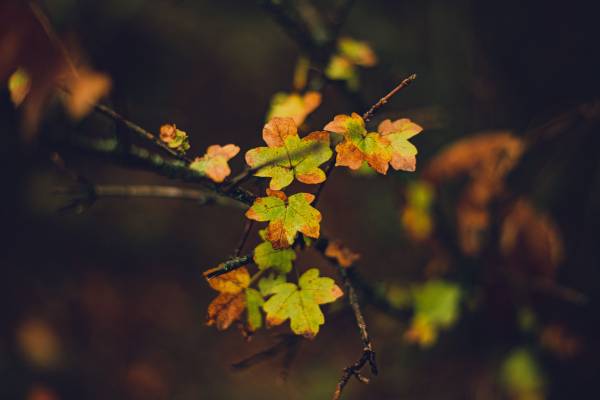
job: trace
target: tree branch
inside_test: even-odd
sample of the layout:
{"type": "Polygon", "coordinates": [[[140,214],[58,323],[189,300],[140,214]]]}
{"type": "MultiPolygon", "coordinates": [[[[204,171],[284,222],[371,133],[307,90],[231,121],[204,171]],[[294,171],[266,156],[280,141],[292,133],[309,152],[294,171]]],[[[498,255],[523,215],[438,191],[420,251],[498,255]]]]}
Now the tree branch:
{"type": "Polygon", "coordinates": [[[94,109],[95,111],[108,117],[122,124],[142,138],[152,143],[176,158],[187,163],[192,163],[191,159],[183,154],[171,148],[152,133],[122,116],[114,110],[102,104],[95,104],[94,109]]]}
{"type": "Polygon", "coordinates": [[[371,107],[368,111],[363,114],[363,119],[367,122],[370,120],[377,110],[387,103],[392,97],[404,88],[411,84],[416,78],[416,74],[412,74],[399,83],[398,85],[371,107]]]}

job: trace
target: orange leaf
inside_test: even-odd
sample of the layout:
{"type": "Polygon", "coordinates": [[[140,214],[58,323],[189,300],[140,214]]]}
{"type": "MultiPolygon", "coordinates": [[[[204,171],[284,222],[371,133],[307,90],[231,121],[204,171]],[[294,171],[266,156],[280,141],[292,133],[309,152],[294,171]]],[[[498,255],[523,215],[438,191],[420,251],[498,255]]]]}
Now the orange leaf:
{"type": "Polygon", "coordinates": [[[324,254],[328,257],[335,258],[340,266],[345,267],[350,267],[354,262],[360,258],[359,254],[354,252],[350,249],[342,244],[340,241],[335,240],[329,242],[324,254]]]}
{"type": "Polygon", "coordinates": [[[219,294],[209,305],[208,310],[207,325],[211,326],[215,324],[218,330],[226,330],[234,322],[240,319],[241,315],[245,309],[246,305],[246,297],[245,292],[233,293],[224,293],[219,294]]]}

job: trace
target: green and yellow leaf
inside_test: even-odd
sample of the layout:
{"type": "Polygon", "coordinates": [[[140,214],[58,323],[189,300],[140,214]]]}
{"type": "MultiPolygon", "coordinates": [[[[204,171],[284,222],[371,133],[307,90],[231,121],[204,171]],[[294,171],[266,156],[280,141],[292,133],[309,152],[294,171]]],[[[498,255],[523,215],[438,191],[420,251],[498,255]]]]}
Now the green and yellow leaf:
{"type": "Polygon", "coordinates": [[[344,135],[344,141],[340,143],[336,146],[337,157],[336,158],[336,166],[346,166],[353,170],[358,170],[365,161],[378,172],[382,174],[386,174],[388,169],[389,163],[392,159],[392,149],[389,141],[383,138],[380,133],[372,132],[367,132],[363,118],[354,112],[351,116],[345,115],[337,115],[334,119],[323,128],[327,131],[338,133],[344,135]]]}
{"type": "Polygon", "coordinates": [[[262,317],[261,308],[264,303],[263,297],[260,292],[255,289],[251,288],[247,288],[245,292],[246,296],[247,312],[247,326],[250,331],[255,331],[262,327],[262,317]]]}
{"type": "Polygon", "coordinates": [[[292,268],[293,262],[296,258],[296,254],[294,250],[290,248],[282,249],[275,249],[271,243],[267,239],[267,230],[260,230],[260,235],[265,241],[259,244],[255,249],[253,253],[253,259],[260,270],[271,268],[277,272],[284,274],[288,273],[292,268]]]}
{"type": "Polygon", "coordinates": [[[299,279],[299,285],[291,283],[283,283],[271,289],[273,295],[264,303],[263,308],[266,314],[267,326],[273,326],[280,325],[289,319],[292,331],[298,335],[302,335],[308,338],[314,338],[318,332],[325,319],[319,305],[333,302],[344,294],[331,278],[319,277],[319,269],[313,268],[305,272],[299,279]]]}
{"type": "Polygon", "coordinates": [[[249,150],[245,156],[247,164],[254,168],[266,165],[256,172],[255,176],[271,178],[270,189],[279,190],[291,184],[294,178],[303,183],[314,184],[323,182],[326,178],[324,171],[318,167],[331,158],[332,152],[329,146],[329,133],[321,131],[313,132],[302,139],[298,136],[296,124],[292,118],[277,118],[272,119],[263,128],[263,138],[268,147],[261,147],[249,150]]]}
{"type": "Polygon", "coordinates": [[[319,211],[310,205],[314,200],[315,196],[308,193],[298,193],[287,198],[283,192],[267,190],[268,196],[256,199],[254,203],[246,213],[246,216],[250,219],[262,222],[269,221],[266,237],[274,249],[280,249],[290,247],[294,241],[298,232],[300,232],[309,237],[318,238],[320,234],[320,227],[321,215],[319,211]]]}
{"type": "Polygon", "coordinates": [[[286,282],[286,278],[284,274],[278,274],[272,273],[267,276],[261,278],[258,282],[258,287],[261,294],[265,297],[273,294],[272,289],[275,287],[286,282]]]}
{"type": "Polygon", "coordinates": [[[160,128],[160,139],[170,148],[175,149],[181,152],[184,152],[190,149],[189,139],[187,133],[176,128],[176,124],[163,124],[160,128]]]}

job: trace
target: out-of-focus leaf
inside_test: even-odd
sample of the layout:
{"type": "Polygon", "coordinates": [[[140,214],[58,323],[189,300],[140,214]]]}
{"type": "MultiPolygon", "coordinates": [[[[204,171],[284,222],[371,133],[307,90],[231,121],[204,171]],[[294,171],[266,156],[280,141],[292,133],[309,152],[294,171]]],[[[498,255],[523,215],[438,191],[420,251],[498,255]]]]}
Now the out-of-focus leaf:
{"type": "Polygon", "coordinates": [[[320,233],[320,227],[321,215],[319,211],[310,205],[314,200],[315,196],[308,193],[298,193],[287,198],[283,192],[267,190],[268,197],[257,198],[245,215],[250,219],[262,222],[269,221],[266,237],[268,241],[272,243],[274,249],[280,249],[289,247],[294,241],[298,232],[313,238],[318,238],[320,233]]]}
{"type": "Polygon", "coordinates": [[[59,339],[56,333],[48,323],[42,319],[38,318],[31,318],[22,322],[18,327],[16,333],[16,341],[26,361],[36,368],[53,368],[59,363],[61,354],[61,347],[59,339]]]}
{"type": "Polygon", "coordinates": [[[426,180],[435,183],[465,175],[470,178],[458,201],[456,212],[459,241],[461,248],[466,255],[473,256],[479,253],[490,223],[490,219],[488,207],[491,201],[500,194],[504,192],[504,177],[515,166],[524,150],[525,145],[521,139],[508,132],[501,131],[483,133],[454,143],[434,158],[424,170],[423,176],[426,180]]]}
{"type": "Polygon", "coordinates": [[[347,37],[341,37],[338,42],[338,48],[341,55],[352,63],[364,67],[371,67],[376,65],[377,61],[377,57],[367,42],[357,40],[347,37]]]}
{"type": "Polygon", "coordinates": [[[323,182],[326,178],[324,171],[318,167],[331,158],[332,152],[329,146],[329,136],[327,132],[313,132],[302,139],[298,136],[296,124],[292,118],[273,118],[263,128],[263,138],[269,147],[260,147],[249,150],[245,156],[247,164],[251,167],[267,165],[256,172],[255,176],[272,178],[270,182],[270,189],[279,190],[291,184],[295,177],[300,183],[315,184],[323,182]]]}
{"type": "Polygon", "coordinates": [[[328,257],[335,258],[339,265],[346,268],[351,266],[360,258],[359,254],[354,252],[349,248],[341,243],[340,241],[335,240],[329,242],[325,250],[325,255],[328,257]]]}
{"type": "Polygon", "coordinates": [[[29,92],[31,87],[31,80],[25,69],[19,68],[11,75],[8,82],[8,86],[10,94],[11,100],[15,106],[19,106],[23,101],[29,92]]]}
{"type": "Polygon", "coordinates": [[[76,120],[79,120],[89,113],[97,102],[108,93],[111,87],[111,80],[107,75],[97,72],[85,67],[82,67],[77,70],[77,73],[70,73],[65,83],[65,87],[69,93],[64,99],[67,110],[70,116],[76,120]]]}
{"type": "Polygon", "coordinates": [[[449,282],[438,280],[431,280],[422,285],[413,288],[414,315],[410,328],[407,332],[405,337],[410,341],[418,343],[422,346],[426,347],[435,343],[437,336],[439,330],[452,326],[458,318],[461,295],[461,290],[457,285],[449,282]]]}
{"type": "Polygon", "coordinates": [[[512,351],[503,362],[501,369],[501,377],[503,385],[511,397],[516,399],[525,400],[544,399],[545,381],[537,361],[533,356],[530,351],[524,348],[519,348],[512,351]]]}
{"type": "Polygon", "coordinates": [[[563,325],[555,323],[543,327],[540,336],[540,344],[546,349],[552,352],[562,359],[570,358],[578,354],[582,347],[581,340],[571,332],[563,325]]]}
{"type": "Polygon", "coordinates": [[[209,146],[206,153],[202,157],[198,157],[190,164],[190,168],[206,175],[213,181],[218,183],[223,182],[226,177],[230,175],[231,171],[228,162],[229,160],[237,155],[240,150],[238,146],[231,144],[224,145],[226,146],[214,145],[209,146]]]}
{"type": "Polygon", "coordinates": [[[267,121],[269,121],[276,117],[285,118],[292,118],[298,127],[301,125],[309,114],[313,112],[321,103],[321,93],[313,91],[307,91],[303,96],[298,93],[288,93],[280,92],[275,94],[272,99],[267,117],[267,121]]]}
{"type": "Polygon", "coordinates": [[[320,309],[319,305],[333,302],[344,294],[331,278],[319,277],[319,269],[313,268],[308,270],[300,277],[298,286],[292,283],[283,283],[272,288],[273,296],[268,299],[263,306],[266,316],[267,326],[274,326],[279,325],[289,319],[293,333],[310,338],[314,338],[318,332],[320,327],[325,321],[324,316],[320,309]]]}
{"type": "Polygon", "coordinates": [[[563,259],[563,244],[559,230],[555,223],[547,216],[535,210],[527,200],[518,198],[502,222],[500,237],[500,248],[503,254],[511,259],[511,265],[517,266],[529,272],[540,274],[553,278],[558,266],[563,259]]]}
{"type": "Polygon", "coordinates": [[[94,72],[84,66],[78,65],[72,60],[79,58],[79,52],[75,49],[63,47],[60,37],[56,34],[37,5],[19,1],[4,1],[0,6],[0,49],[2,53],[0,64],[0,82],[5,83],[15,71],[22,71],[27,75],[29,86],[25,91],[25,86],[19,85],[21,91],[11,91],[15,104],[19,103],[23,111],[23,129],[27,139],[31,139],[43,114],[44,108],[52,96],[61,88],[67,89],[71,95],[61,96],[65,103],[69,115],[77,119],[85,115],[99,98],[107,93],[111,85],[110,80],[106,75],[94,72]]]}
{"type": "Polygon", "coordinates": [[[429,238],[433,230],[433,219],[431,213],[431,206],[434,196],[434,192],[432,186],[428,183],[424,181],[414,181],[407,186],[406,197],[406,204],[401,213],[401,219],[403,226],[409,235],[413,240],[420,241],[429,238]]]}

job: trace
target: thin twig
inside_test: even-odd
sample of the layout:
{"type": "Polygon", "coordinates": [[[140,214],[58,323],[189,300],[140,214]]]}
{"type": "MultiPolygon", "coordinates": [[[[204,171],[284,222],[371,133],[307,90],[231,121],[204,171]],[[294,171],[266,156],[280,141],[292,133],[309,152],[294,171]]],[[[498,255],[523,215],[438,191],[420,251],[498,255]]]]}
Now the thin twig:
{"type": "Polygon", "coordinates": [[[245,224],[244,231],[237,246],[236,247],[234,254],[235,257],[239,257],[242,251],[251,231],[254,224],[254,220],[247,219],[245,224]]]}
{"type": "Polygon", "coordinates": [[[157,137],[153,134],[140,126],[122,116],[114,110],[102,104],[94,104],[94,110],[122,124],[137,134],[144,139],[151,142],[165,151],[174,157],[184,162],[191,163],[191,159],[183,154],[171,148],[157,137]]]}
{"type": "Polygon", "coordinates": [[[365,121],[369,121],[377,110],[384,105],[396,94],[404,88],[411,84],[416,78],[416,74],[412,74],[401,82],[392,90],[388,94],[383,97],[376,103],[366,112],[363,114],[363,118],[365,121]]]}
{"type": "Polygon", "coordinates": [[[221,196],[227,197],[249,206],[253,203],[257,196],[241,188],[236,188],[227,192],[222,192],[215,183],[202,174],[188,167],[183,161],[167,159],[144,148],[136,146],[130,146],[126,149],[121,148],[116,139],[93,139],[85,137],[75,136],[69,144],[94,155],[107,157],[115,161],[149,170],[172,179],[180,179],[184,181],[196,183],[201,185],[205,188],[221,196]]]}
{"type": "Polygon", "coordinates": [[[320,199],[321,194],[326,183],[329,179],[334,169],[335,165],[335,154],[334,154],[327,167],[325,171],[325,179],[318,187],[315,193],[315,199],[312,205],[312,207],[316,207],[320,199]]]}

